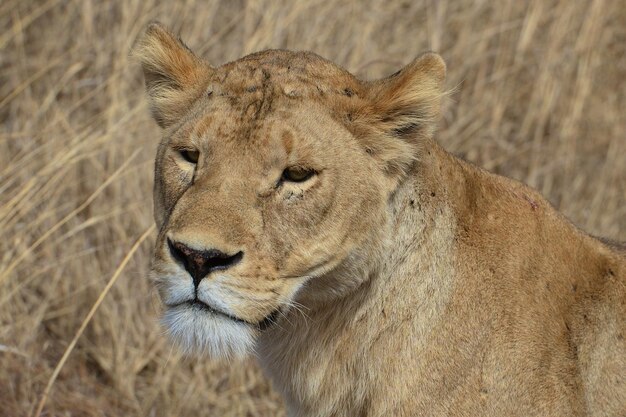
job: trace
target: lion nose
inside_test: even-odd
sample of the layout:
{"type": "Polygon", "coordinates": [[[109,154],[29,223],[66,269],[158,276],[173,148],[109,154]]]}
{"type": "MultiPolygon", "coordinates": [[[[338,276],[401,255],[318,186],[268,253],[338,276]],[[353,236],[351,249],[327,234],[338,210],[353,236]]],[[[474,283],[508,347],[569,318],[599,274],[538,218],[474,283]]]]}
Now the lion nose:
{"type": "Polygon", "coordinates": [[[182,264],[188,273],[192,276],[196,288],[202,279],[207,276],[210,272],[218,270],[224,270],[238,263],[243,258],[243,252],[240,251],[233,255],[229,255],[216,249],[200,250],[190,247],[180,242],[173,241],[168,238],[167,241],[170,252],[175,259],[182,264]]]}

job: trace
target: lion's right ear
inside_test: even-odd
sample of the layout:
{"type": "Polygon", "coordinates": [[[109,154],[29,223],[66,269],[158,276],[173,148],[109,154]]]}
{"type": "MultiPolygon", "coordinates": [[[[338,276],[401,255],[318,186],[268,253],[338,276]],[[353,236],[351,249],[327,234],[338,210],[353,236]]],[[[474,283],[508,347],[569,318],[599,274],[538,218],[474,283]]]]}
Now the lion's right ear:
{"type": "Polygon", "coordinates": [[[210,76],[213,71],[212,67],[194,55],[182,42],[159,23],[155,22],[149,24],[136,41],[131,54],[141,62],[145,78],[145,83],[153,116],[157,122],[162,128],[166,128],[181,118],[189,109],[195,100],[202,94],[210,76]]]}

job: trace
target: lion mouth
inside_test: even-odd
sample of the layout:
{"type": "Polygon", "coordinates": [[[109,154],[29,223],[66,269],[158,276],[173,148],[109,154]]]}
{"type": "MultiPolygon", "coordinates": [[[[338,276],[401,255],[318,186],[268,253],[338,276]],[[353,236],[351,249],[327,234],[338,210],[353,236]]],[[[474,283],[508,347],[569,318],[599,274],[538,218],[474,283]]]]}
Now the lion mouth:
{"type": "Polygon", "coordinates": [[[263,331],[275,324],[279,314],[280,314],[280,308],[273,311],[263,319],[257,323],[253,323],[238,317],[228,314],[211,306],[196,298],[195,299],[173,304],[167,304],[167,307],[174,308],[184,306],[195,310],[199,310],[224,317],[236,322],[256,327],[261,331],[263,331]]]}

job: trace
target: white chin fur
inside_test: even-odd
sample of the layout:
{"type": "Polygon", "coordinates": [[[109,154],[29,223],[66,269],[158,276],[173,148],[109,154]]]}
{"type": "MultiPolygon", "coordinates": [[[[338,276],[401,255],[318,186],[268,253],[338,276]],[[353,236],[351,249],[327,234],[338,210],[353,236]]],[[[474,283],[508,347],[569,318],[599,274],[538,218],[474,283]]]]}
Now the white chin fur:
{"type": "Polygon", "coordinates": [[[196,353],[205,354],[214,358],[236,358],[245,356],[254,350],[256,331],[246,324],[237,322],[227,318],[200,309],[192,308],[183,305],[167,309],[162,320],[171,338],[188,354],[196,353]]]}

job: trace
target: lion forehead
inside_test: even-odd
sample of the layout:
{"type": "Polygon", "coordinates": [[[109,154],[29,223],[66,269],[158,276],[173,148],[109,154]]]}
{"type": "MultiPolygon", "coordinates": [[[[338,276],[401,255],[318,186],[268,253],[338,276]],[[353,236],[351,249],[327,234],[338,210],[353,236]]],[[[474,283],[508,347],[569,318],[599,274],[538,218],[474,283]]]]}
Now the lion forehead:
{"type": "Polygon", "coordinates": [[[311,52],[297,52],[282,50],[268,50],[255,53],[233,62],[224,65],[216,69],[209,91],[215,90],[219,94],[240,97],[252,94],[266,95],[271,92],[276,95],[282,95],[292,98],[308,98],[329,99],[337,95],[350,97],[359,94],[361,86],[358,79],[341,67],[311,52]]]}

